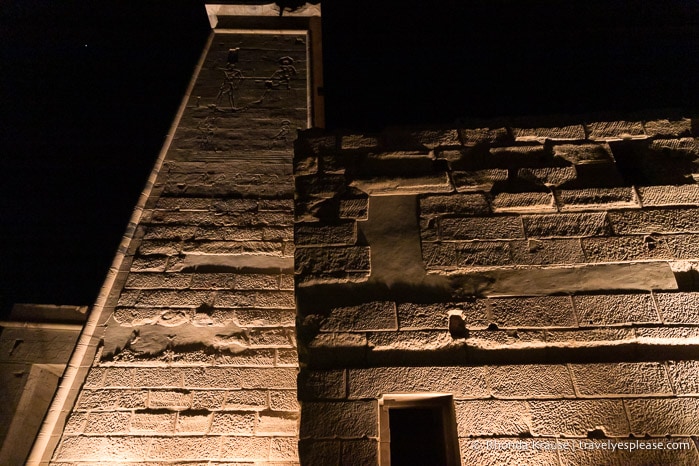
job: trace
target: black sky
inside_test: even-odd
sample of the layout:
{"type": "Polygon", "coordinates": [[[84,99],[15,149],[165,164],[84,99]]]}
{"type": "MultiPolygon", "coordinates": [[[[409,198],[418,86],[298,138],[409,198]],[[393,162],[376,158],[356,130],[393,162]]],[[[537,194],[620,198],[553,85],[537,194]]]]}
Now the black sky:
{"type": "MultiPolygon", "coordinates": [[[[18,0],[0,2],[0,306],[5,312],[13,302],[92,304],[102,283],[134,205],[158,153],[210,30],[202,4],[194,0],[96,0],[92,1],[18,0]]],[[[550,0],[486,0],[429,2],[413,0],[336,0],[323,6],[327,119],[333,128],[376,129],[391,123],[452,123],[456,120],[538,114],[610,114],[619,116],[646,109],[672,108],[680,115],[699,110],[699,1],[594,0],[565,2],[550,0]]]]}

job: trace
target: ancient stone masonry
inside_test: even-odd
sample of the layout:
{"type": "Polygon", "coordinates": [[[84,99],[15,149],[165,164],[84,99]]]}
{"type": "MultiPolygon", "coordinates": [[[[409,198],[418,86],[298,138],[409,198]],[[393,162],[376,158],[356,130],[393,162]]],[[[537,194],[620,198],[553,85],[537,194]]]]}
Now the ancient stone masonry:
{"type": "Polygon", "coordinates": [[[296,389],[297,361],[293,280],[293,203],[292,152],[296,129],[307,127],[307,33],[271,33],[248,34],[225,31],[215,33],[151,193],[102,319],[99,351],[80,392],[51,463],[57,465],[270,464],[281,465],[297,464],[299,408],[296,389]]]}
{"type": "Polygon", "coordinates": [[[295,263],[300,362],[299,396],[302,402],[300,456],[303,465],[385,464],[387,444],[380,414],[397,395],[450,396],[461,464],[531,464],[580,465],[615,464],[698,464],[699,350],[699,122],[685,118],[550,125],[388,129],[376,135],[306,131],[297,142],[294,163],[296,184],[295,263]],[[614,451],[586,446],[643,439],[646,449],[614,451]]]}

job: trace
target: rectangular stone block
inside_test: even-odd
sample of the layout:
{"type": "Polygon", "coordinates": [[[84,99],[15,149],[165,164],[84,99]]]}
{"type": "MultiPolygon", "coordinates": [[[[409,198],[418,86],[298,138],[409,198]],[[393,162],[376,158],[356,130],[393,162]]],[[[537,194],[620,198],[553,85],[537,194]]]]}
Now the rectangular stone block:
{"type": "Polygon", "coordinates": [[[455,268],[457,263],[456,246],[457,243],[453,242],[432,242],[422,241],[422,254],[425,265],[428,269],[451,269],[455,268]]]}
{"type": "Polygon", "coordinates": [[[403,177],[395,176],[391,177],[359,178],[353,180],[348,186],[358,189],[367,194],[374,195],[415,194],[441,193],[454,191],[447,171],[436,171],[422,176],[403,177]]]}
{"type": "MultiPolygon", "coordinates": [[[[223,392],[224,396],[222,401],[223,409],[228,410],[251,410],[258,411],[268,407],[268,398],[267,391],[263,389],[254,390],[242,389],[237,389],[226,392],[223,392]]],[[[195,392],[195,398],[197,393],[195,392]]]]}
{"type": "Polygon", "coordinates": [[[487,327],[489,322],[487,318],[485,300],[478,300],[473,302],[451,303],[447,305],[441,303],[437,304],[402,303],[398,307],[398,319],[400,330],[418,330],[423,329],[446,330],[449,326],[449,317],[451,313],[457,314],[464,322],[467,328],[482,328],[487,327]]]}
{"type": "Polygon", "coordinates": [[[329,314],[322,322],[320,326],[320,331],[357,331],[380,330],[398,330],[397,320],[396,307],[395,302],[387,301],[373,301],[354,306],[341,307],[332,309],[329,314]]]}
{"type": "Polygon", "coordinates": [[[419,197],[419,207],[420,215],[425,216],[434,216],[443,214],[456,215],[486,215],[490,213],[490,206],[484,194],[480,193],[475,193],[471,194],[459,194],[428,196],[419,197]]]}
{"type": "Polygon", "coordinates": [[[300,248],[296,250],[295,256],[297,272],[306,273],[314,273],[343,270],[352,271],[364,271],[369,270],[369,247],[328,247],[322,248],[318,247],[300,248]]]}
{"type": "Polygon", "coordinates": [[[501,145],[511,143],[513,140],[508,131],[507,128],[501,127],[503,128],[462,128],[458,130],[460,139],[464,145],[472,145],[484,143],[501,145]]]}
{"type": "Polygon", "coordinates": [[[448,332],[440,330],[417,330],[413,331],[389,332],[371,332],[367,334],[367,338],[368,344],[373,353],[384,351],[398,350],[405,351],[434,351],[446,349],[452,345],[453,339],[448,332]]]}
{"type": "Polygon", "coordinates": [[[270,466],[293,466],[297,465],[299,460],[298,453],[298,437],[271,437],[270,454],[270,466]]]}
{"type": "Polygon", "coordinates": [[[296,246],[311,245],[353,245],[356,241],[356,226],[355,222],[345,222],[336,224],[312,223],[299,223],[295,224],[295,242],[296,246]]]}
{"type": "Polygon", "coordinates": [[[695,260],[699,258],[699,234],[677,234],[673,235],[670,235],[663,237],[669,248],[674,258],[679,259],[684,259],[695,260]]]}
{"type": "Polygon", "coordinates": [[[125,287],[128,288],[151,289],[183,289],[188,288],[192,279],[192,274],[184,273],[129,273],[125,287]]]}
{"type": "Polygon", "coordinates": [[[695,206],[699,205],[699,185],[695,184],[686,184],[688,185],[671,186],[673,185],[657,186],[643,186],[637,188],[640,196],[641,201],[644,207],[667,206],[692,205],[695,206]]]}
{"type": "Polygon", "coordinates": [[[667,233],[694,233],[699,232],[699,209],[691,208],[677,208],[675,209],[659,209],[636,211],[609,212],[609,221],[615,234],[619,235],[636,234],[667,233]]]}
{"type": "Polygon", "coordinates": [[[222,437],[194,436],[179,436],[177,437],[156,437],[152,439],[147,458],[155,460],[190,460],[217,459],[222,437]]]}
{"type": "Polygon", "coordinates": [[[596,238],[582,238],[582,246],[585,253],[585,257],[588,262],[615,262],[661,260],[669,260],[673,258],[673,254],[668,246],[665,237],[644,236],[637,235],[633,236],[615,236],[596,238]]]}
{"type": "Polygon", "coordinates": [[[179,412],[177,418],[175,432],[182,434],[205,434],[209,431],[212,415],[208,414],[195,413],[179,412]]]}
{"type": "Polygon", "coordinates": [[[304,400],[333,399],[341,399],[346,398],[346,377],[345,370],[319,370],[303,369],[299,376],[299,399],[304,400]]]}
{"type": "Polygon", "coordinates": [[[66,437],[62,440],[54,459],[60,461],[71,461],[79,463],[98,464],[104,460],[105,452],[109,452],[109,458],[114,461],[128,462],[142,461],[147,458],[147,453],[151,442],[151,438],[133,437],[120,437],[116,436],[108,437],[74,436],[76,437],[66,437]]]}
{"type": "Polygon", "coordinates": [[[577,391],[582,397],[609,396],[646,395],[652,396],[671,395],[672,389],[664,366],[658,363],[642,362],[640,363],[606,363],[584,364],[570,364],[577,391]]]}
{"type": "Polygon", "coordinates": [[[80,395],[77,405],[77,410],[94,410],[107,411],[135,409],[145,409],[148,392],[144,390],[126,390],[110,389],[108,390],[102,389],[100,390],[83,390],[80,395]]]}
{"type": "Polygon", "coordinates": [[[415,392],[429,392],[452,393],[456,399],[483,398],[489,396],[485,375],[485,369],[481,367],[469,367],[448,366],[444,367],[391,367],[356,369],[349,369],[348,376],[349,395],[350,399],[377,398],[386,393],[415,392]]]}
{"type": "Polygon", "coordinates": [[[368,197],[339,199],[338,217],[342,219],[351,219],[364,220],[368,218],[368,197]]]}
{"type": "Polygon", "coordinates": [[[650,137],[676,137],[689,136],[691,133],[691,119],[685,118],[681,118],[679,119],[663,119],[644,121],[643,124],[646,134],[650,137]]]}
{"type": "Polygon", "coordinates": [[[155,368],[138,368],[134,373],[133,384],[135,387],[152,388],[169,387],[176,388],[181,388],[183,385],[183,368],[165,367],[157,367],[155,368]]]}
{"type": "Polygon", "coordinates": [[[171,240],[169,241],[177,240],[179,241],[193,239],[197,230],[197,226],[173,225],[169,225],[167,226],[148,226],[143,237],[144,240],[171,240]]]}
{"type": "Polygon", "coordinates": [[[260,388],[294,388],[296,384],[296,368],[265,368],[207,367],[207,368],[185,371],[185,386],[195,388],[221,388],[232,387],[249,389],[260,388]]]}
{"type": "Polygon", "coordinates": [[[681,360],[679,361],[668,361],[666,366],[674,389],[678,395],[699,395],[699,367],[699,361],[693,360],[681,360]]]}
{"type": "Polygon", "coordinates": [[[131,418],[130,431],[134,433],[144,434],[149,433],[156,433],[161,434],[174,433],[175,420],[177,415],[175,412],[157,411],[135,411],[131,418]]]}
{"type": "Polygon", "coordinates": [[[217,308],[250,308],[255,306],[257,292],[253,291],[220,291],[215,294],[215,300],[213,304],[217,308]]]}
{"type": "Polygon", "coordinates": [[[594,295],[575,295],[573,299],[579,322],[581,326],[595,326],[621,324],[646,323],[659,323],[660,321],[654,302],[650,293],[640,294],[616,294],[594,295]]]}
{"type": "Polygon", "coordinates": [[[661,152],[670,156],[692,158],[699,155],[699,143],[695,138],[687,137],[682,138],[662,139],[655,139],[650,143],[649,148],[652,151],[656,152],[661,152]]]}
{"type": "Polygon", "coordinates": [[[496,436],[511,436],[530,435],[531,416],[528,403],[520,401],[484,400],[470,400],[468,401],[455,401],[454,406],[459,437],[496,436]]]}
{"type": "Polygon", "coordinates": [[[699,338],[699,327],[693,326],[665,326],[661,327],[636,327],[636,335],[640,342],[645,343],[649,343],[649,340],[674,340],[673,344],[686,344],[688,339],[695,339],[699,338]]]}
{"type": "Polygon", "coordinates": [[[447,129],[441,130],[427,130],[411,131],[410,134],[418,143],[429,149],[433,149],[437,147],[443,147],[460,146],[461,144],[459,134],[456,129],[447,129]]]}
{"type": "MultiPolygon", "coordinates": [[[[184,308],[195,307],[212,302],[212,294],[207,291],[177,290],[142,290],[139,293],[135,306],[140,307],[180,307],[184,308]]],[[[125,305],[120,302],[119,305],[125,305]]]]}
{"type": "Polygon", "coordinates": [[[295,302],[294,293],[291,291],[256,291],[254,294],[254,307],[259,308],[284,309],[295,309],[295,302]]]}
{"type": "Polygon", "coordinates": [[[269,390],[270,404],[270,408],[274,411],[283,411],[288,412],[301,410],[296,390],[269,390]]]}
{"type": "Polygon", "coordinates": [[[190,391],[186,390],[148,390],[148,408],[153,409],[183,410],[191,407],[192,399],[192,395],[190,391]]]}
{"type": "Polygon", "coordinates": [[[600,209],[617,208],[627,208],[640,207],[635,191],[633,187],[620,187],[618,188],[593,188],[562,190],[556,191],[556,197],[562,211],[596,210],[600,209]]]}
{"type": "Polygon", "coordinates": [[[197,229],[193,239],[201,241],[205,240],[218,241],[259,241],[263,239],[263,235],[264,229],[260,227],[248,227],[241,225],[239,226],[199,226],[197,229]]]}
{"type": "Polygon", "coordinates": [[[570,296],[541,296],[543,297],[519,298],[504,298],[488,300],[494,322],[501,328],[542,327],[576,327],[576,321],[570,296]]]}
{"type": "Polygon", "coordinates": [[[233,436],[224,436],[222,440],[220,459],[229,461],[250,462],[260,462],[268,459],[271,442],[271,438],[267,437],[233,436]]]}
{"type": "Polygon", "coordinates": [[[511,258],[514,264],[523,265],[541,265],[564,264],[572,264],[585,262],[585,258],[581,244],[581,240],[577,238],[571,238],[569,239],[534,239],[513,241],[509,242],[511,258]]]}
{"type": "Polygon", "coordinates": [[[553,151],[554,157],[574,165],[603,164],[612,163],[614,161],[609,145],[605,143],[599,144],[561,144],[553,146],[553,151]]]}
{"type": "Polygon", "coordinates": [[[345,189],[346,183],[345,175],[339,175],[327,174],[320,176],[312,175],[296,177],[296,191],[301,198],[313,197],[324,198],[331,198],[345,189]]]}
{"type": "MultiPolygon", "coordinates": [[[[298,429],[299,417],[297,413],[271,413],[267,414],[261,414],[255,430],[255,435],[288,436],[293,436],[298,435],[298,429]]],[[[296,445],[294,445],[294,449],[296,449],[296,445]]]]}
{"type": "Polygon", "coordinates": [[[574,213],[569,214],[559,213],[561,214],[539,215],[526,215],[522,217],[524,227],[527,237],[569,237],[601,236],[609,234],[609,227],[605,213],[574,213]]]}
{"type": "Polygon", "coordinates": [[[554,197],[551,193],[535,192],[526,192],[524,193],[503,193],[497,194],[493,200],[493,210],[496,212],[555,212],[557,209],[554,197]]]}
{"type": "Polygon", "coordinates": [[[592,140],[618,140],[639,137],[645,137],[645,132],[642,122],[634,121],[611,121],[609,122],[597,122],[589,123],[585,125],[588,132],[588,138],[592,140]]]}
{"type": "Polygon", "coordinates": [[[601,430],[607,437],[628,437],[630,432],[629,425],[622,400],[558,400],[544,401],[534,400],[530,402],[532,433],[536,436],[557,436],[586,438],[589,433],[601,430]]]}
{"type": "Polygon", "coordinates": [[[317,439],[328,438],[349,438],[374,437],[378,435],[378,410],[376,401],[335,401],[331,402],[305,402],[303,406],[304,418],[301,423],[300,432],[300,437],[317,439]]]}
{"type": "Polygon", "coordinates": [[[235,309],[235,319],[241,327],[251,328],[270,327],[293,327],[295,324],[296,312],[292,309],[235,309]]]}
{"type": "Polygon", "coordinates": [[[84,432],[90,434],[123,434],[129,431],[129,425],[131,417],[131,412],[117,412],[111,411],[109,412],[92,412],[89,416],[84,428],[84,432]]]}
{"type": "Polygon", "coordinates": [[[559,141],[574,140],[585,140],[585,130],[583,125],[569,125],[567,126],[541,128],[511,128],[516,141],[535,141],[543,143],[547,140],[559,141]]]}
{"type": "Polygon", "coordinates": [[[546,148],[543,144],[534,144],[532,145],[493,147],[490,148],[490,156],[489,161],[499,168],[507,168],[511,169],[520,167],[533,166],[540,166],[546,163],[550,155],[546,148]]]}
{"type": "Polygon", "coordinates": [[[510,243],[505,241],[464,241],[462,242],[455,242],[454,245],[456,256],[456,265],[459,267],[500,266],[512,265],[512,261],[510,251],[510,243]]]}
{"type": "Polygon", "coordinates": [[[495,183],[507,181],[508,175],[508,169],[484,169],[486,170],[466,171],[456,171],[452,172],[452,177],[454,181],[455,187],[458,192],[467,192],[480,191],[489,192],[493,187],[495,183]]]}
{"type": "Polygon", "coordinates": [[[518,179],[530,183],[535,186],[559,187],[576,179],[578,174],[575,166],[566,166],[564,167],[519,168],[516,175],[518,179]]]}
{"type": "Polygon", "coordinates": [[[495,217],[452,218],[445,218],[440,220],[440,233],[443,240],[470,240],[509,239],[518,239],[524,237],[524,233],[521,218],[517,216],[499,216],[495,217]]]}
{"type": "Polygon", "coordinates": [[[578,329],[556,330],[546,330],[546,343],[569,343],[569,346],[585,342],[593,342],[597,344],[608,343],[617,343],[623,341],[635,341],[637,336],[633,328],[627,328],[615,327],[613,328],[578,329]]]}
{"type": "Polygon", "coordinates": [[[624,400],[624,402],[628,411],[632,433],[640,438],[646,435],[655,436],[694,436],[699,435],[699,423],[697,423],[697,414],[699,410],[699,398],[640,398],[624,400]]]}
{"type": "Polygon", "coordinates": [[[339,440],[327,440],[301,439],[298,444],[299,454],[302,459],[308,464],[312,465],[316,464],[320,465],[339,466],[341,459],[340,455],[342,442],[339,440]]]}
{"type": "Polygon", "coordinates": [[[255,428],[258,416],[256,412],[215,412],[211,424],[211,434],[238,435],[252,435],[255,428]]]}
{"type": "Polygon", "coordinates": [[[487,368],[487,372],[492,395],[498,398],[523,398],[527,399],[544,398],[570,398],[575,396],[570,375],[566,366],[562,365],[505,365],[501,366],[491,366],[487,368]]]}

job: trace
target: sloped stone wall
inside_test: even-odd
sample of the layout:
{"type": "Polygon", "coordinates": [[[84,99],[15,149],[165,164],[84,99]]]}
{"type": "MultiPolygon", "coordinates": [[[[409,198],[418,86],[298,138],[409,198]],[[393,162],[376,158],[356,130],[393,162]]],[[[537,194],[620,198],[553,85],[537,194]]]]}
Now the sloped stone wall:
{"type": "Polygon", "coordinates": [[[695,247],[699,225],[699,145],[696,119],[661,119],[540,126],[438,129],[388,129],[376,135],[302,133],[295,152],[296,202],[296,284],[301,364],[299,394],[302,404],[300,453],[302,464],[377,464],[379,448],[378,403],[383,395],[398,393],[448,393],[453,395],[462,464],[694,464],[698,461],[696,409],[699,405],[699,256],[695,247]],[[645,441],[633,451],[622,442],[645,441]]]}
{"type": "Polygon", "coordinates": [[[61,465],[265,464],[284,465],[297,464],[298,406],[296,388],[298,362],[295,333],[295,305],[293,287],[293,203],[292,150],[296,129],[307,127],[306,34],[243,34],[216,32],[147,203],[123,270],[108,302],[100,331],[102,344],[73,409],[51,464],[61,465]]]}

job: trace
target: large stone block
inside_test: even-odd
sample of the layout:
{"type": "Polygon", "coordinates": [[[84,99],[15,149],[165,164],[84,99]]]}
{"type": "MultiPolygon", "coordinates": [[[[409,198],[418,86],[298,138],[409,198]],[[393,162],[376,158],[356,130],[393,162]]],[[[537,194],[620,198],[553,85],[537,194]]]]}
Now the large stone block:
{"type": "Polygon", "coordinates": [[[252,435],[257,421],[257,412],[215,412],[211,424],[211,434],[240,435],[252,435]]]}
{"type": "Polygon", "coordinates": [[[487,317],[487,311],[484,299],[471,302],[427,304],[413,303],[402,303],[398,305],[398,321],[400,330],[419,330],[424,329],[441,330],[445,330],[449,328],[449,319],[451,314],[457,314],[468,328],[484,328],[489,325],[489,321],[487,317]]]}
{"type": "Polygon", "coordinates": [[[629,236],[593,238],[582,238],[582,247],[585,253],[585,258],[590,262],[614,262],[637,261],[660,260],[668,260],[673,258],[673,254],[668,246],[667,241],[665,237],[649,235],[637,235],[633,236],[629,236]]]}
{"type": "Polygon", "coordinates": [[[260,462],[268,459],[271,442],[271,438],[267,437],[233,436],[222,437],[220,459],[223,460],[244,462],[260,462]]]}
{"type": "Polygon", "coordinates": [[[544,401],[534,400],[530,402],[532,433],[537,436],[557,436],[586,438],[589,433],[601,430],[607,437],[626,437],[630,434],[629,425],[622,400],[604,400],[551,400],[544,401]]]}
{"type": "Polygon", "coordinates": [[[676,137],[689,136],[691,133],[691,119],[685,118],[681,118],[679,119],[662,119],[646,121],[643,122],[644,130],[649,137],[676,137]]]}
{"type": "Polygon", "coordinates": [[[508,169],[483,169],[485,170],[465,171],[453,171],[452,176],[455,187],[458,192],[467,192],[480,191],[489,192],[493,187],[495,183],[503,182],[507,180],[508,176],[508,169]]]}
{"type": "Polygon", "coordinates": [[[369,256],[369,247],[355,246],[353,247],[317,247],[297,248],[295,252],[295,265],[297,274],[319,274],[346,271],[368,271],[370,267],[369,256]]]}
{"type": "Polygon", "coordinates": [[[174,433],[175,425],[176,413],[159,410],[153,411],[135,411],[132,416],[130,426],[130,432],[140,434],[165,434],[174,433]]]}
{"type": "Polygon", "coordinates": [[[575,396],[570,375],[566,366],[562,365],[505,365],[501,366],[489,366],[487,370],[488,378],[492,395],[498,398],[522,398],[526,399],[547,398],[563,398],[575,396]]]}
{"type": "Polygon", "coordinates": [[[422,256],[427,269],[452,269],[457,266],[456,242],[431,242],[423,241],[421,244],[422,256]]]}
{"type": "Polygon", "coordinates": [[[480,193],[475,193],[471,194],[456,194],[448,195],[426,196],[420,198],[419,203],[420,215],[425,216],[433,216],[442,214],[457,215],[487,215],[490,211],[490,207],[484,194],[480,193]]]}
{"type": "MultiPolygon", "coordinates": [[[[255,435],[289,436],[293,436],[298,434],[298,413],[266,413],[260,415],[255,431],[255,435]]],[[[296,445],[294,445],[294,449],[296,449],[296,445]]]]}
{"type": "Polygon", "coordinates": [[[678,208],[674,209],[657,209],[637,211],[633,211],[609,212],[609,220],[615,234],[619,235],[634,234],[669,233],[680,233],[699,232],[699,209],[689,208],[678,208]]]}
{"type": "Polygon", "coordinates": [[[497,194],[493,200],[493,210],[496,212],[555,212],[557,209],[554,197],[551,193],[537,192],[525,192],[523,193],[503,193],[497,194]]]}
{"type": "Polygon", "coordinates": [[[295,226],[295,243],[297,246],[306,245],[351,245],[355,243],[356,239],[356,226],[355,221],[335,224],[311,223],[297,223],[295,226]]]}
{"type": "Polygon", "coordinates": [[[522,217],[524,227],[527,237],[573,237],[602,236],[608,234],[609,227],[605,213],[573,213],[569,214],[559,213],[561,214],[539,215],[526,215],[522,217]]]}
{"type": "MultiPolygon", "coordinates": [[[[195,402],[199,393],[206,394],[211,396],[223,394],[223,398],[220,402],[220,406],[227,410],[251,410],[258,411],[268,407],[268,397],[267,390],[263,389],[237,389],[226,392],[194,392],[195,402]]],[[[211,404],[214,405],[220,398],[216,396],[216,400],[211,404]]]]}
{"type": "Polygon", "coordinates": [[[669,206],[690,205],[699,206],[699,185],[695,184],[686,184],[688,185],[671,186],[673,185],[659,186],[646,186],[638,188],[641,201],[644,207],[669,206]]]}
{"type": "Polygon", "coordinates": [[[617,188],[590,188],[566,190],[561,190],[556,192],[558,202],[562,211],[587,210],[593,210],[613,208],[627,208],[640,207],[635,191],[633,187],[621,187],[617,188]]]}
{"type": "Polygon", "coordinates": [[[674,235],[670,235],[663,237],[675,259],[685,259],[694,260],[699,259],[699,234],[676,234],[674,235]]]}
{"type": "MultiPolygon", "coordinates": [[[[183,368],[165,367],[146,368],[138,368],[134,373],[133,384],[136,387],[161,388],[165,387],[178,388],[183,388],[183,382],[184,372],[183,368]]],[[[110,371],[116,368],[110,368],[110,371]]]]}
{"type": "Polygon", "coordinates": [[[362,398],[378,398],[384,394],[406,392],[429,392],[452,393],[456,399],[483,398],[488,396],[487,386],[485,376],[485,369],[478,367],[449,367],[391,367],[356,369],[350,369],[348,375],[349,397],[353,399],[362,398]]]}
{"type": "Polygon", "coordinates": [[[464,145],[469,146],[486,143],[488,144],[501,145],[513,143],[513,139],[506,127],[501,128],[463,128],[458,130],[461,141],[464,145]]]}
{"type": "Polygon", "coordinates": [[[373,301],[355,306],[351,306],[335,308],[331,310],[329,315],[323,320],[320,327],[321,331],[357,331],[380,330],[397,330],[398,326],[397,323],[396,306],[394,302],[388,301],[373,301]]]}
{"type": "Polygon", "coordinates": [[[601,144],[565,144],[555,145],[553,148],[554,157],[574,165],[599,164],[610,164],[613,160],[611,150],[608,144],[603,143],[601,144]]]}
{"type": "Polygon", "coordinates": [[[81,393],[77,403],[77,410],[93,410],[106,411],[136,409],[145,409],[148,393],[146,390],[122,390],[112,389],[108,390],[102,389],[100,390],[83,390],[81,393]]]}
{"type": "Polygon", "coordinates": [[[667,367],[670,378],[675,391],[679,395],[699,395],[699,361],[685,360],[679,361],[668,361],[667,367]]]}
{"type": "Polygon", "coordinates": [[[118,412],[111,411],[107,412],[91,412],[83,431],[88,434],[124,434],[128,432],[131,416],[131,412],[118,412]]]}
{"type": "Polygon", "coordinates": [[[191,408],[192,400],[192,393],[188,390],[148,390],[148,409],[164,409],[176,411],[179,411],[191,408]]]}
{"type": "Polygon", "coordinates": [[[125,437],[115,436],[111,437],[69,436],[62,440],[54,459],[58,461],[73,462],[85,464],[98,464],[106,458],[116,461],[127,462],[142,461],[146,459],[152,439],[145,437],[125,437]]]}
{"type": "Polygon", "coordinates": [[[514,264],[523,265],[540,265],[563,264],[572,264],[585,262],[585,258],[581,244],[580,238],[570,238],[568,239],[535,239],[511,241],[509,243],[512,260],[514,264]]]}
{"type": "Polygon", "coordinates": [[[578,316],[581,327],[591,325],[595,326],[621,324],[644,323],[659,323],[660,321],[654,302],[650,293],[642,294],[617,294],[595,295],[579,295],[572,297],[578,316]]]}
{"type": "Polygon", "coordinates": [[[672,395],[672,389],[664,365],[650,362],[642,362],[638,363],[606,363],[584,364],[570,364],[577,391],[582,397],[642,395],[656,396],[661,395],[672,395]]]}
{"type": "Polygon", "coordinates": [[[454,406],[455,410],[459,437],[494,436],[517,436],[530,434],[531,417],[528,403],[521,401],[481,400],[472,400],[468,401],[455,401],[454,406]]]}
{"type": "Polygon", "coordinates": [[[175,430],[177,433],[184,434],[205,434],[209,432],[212,416],[211,414],[206,414],[198,412],[185,412],[187,411],[178,413],[175,430]]]}
{"type": "Polygon", "coordinates": [[[445,218],[440,220],[440,231],[442,239],[447,240],[478,240],[501,239],[519,239],[524,237],[524,233],[521,218],[517,216],[498,216],[494,217],[454,218],[445,218]]]}
{"type": "Polygon", "coordinates": [[[262,368],[210,367],[193,369],[185,372],[185,386],[195,388],[225,388],[230,387],[250,389],[263,388],[296,388],[296,368],[262,368]]]}
{"type": "Polygon", "coordinates": [[[494,147],[490,149],[490,153],[489,162],[499,168],[504,168],[513,169],[521,167],[538,167],[546,164],[551,156],[545,145],[540,144],[532,145],[510,146],[502,147],[494,147]]]}
{"type": "Polygon", "coordinates": [[[303,369],[299,376],[299,399],[304,400],[331,399],[341,399],[346,398],[346,377],[345,370],[319,370],[303,369]]]}
{"type": "Polygon", "coordinates": [[[592,140],[617,140],[634,138],[639,137],[645,137],[645,131],[642,123],[637,121],[612,121],[608,122],[596,122],[585,124],[588,134],[588,138],[592,140]]]}
{"type": "Polygon", "coordinates": [[[333,402],[304,402],[303,407],[300,434],[301,438],[312,438],[316,439],[331,438],[351,438],[374,437],[378,434],[378,410],[375,401],[361,401],[341,402],[335,401],[333,402]]]}
{"type": "Polygon", "coordinates": [[[583,125],[570,125],[566,126],[541,128],[511,128],[516,141],[535,141],[543,143],[547,140],[558,141],[572,141],[585,139],[585,130],[583,125]]]}
{"type": "Polygon", "coordinates": [[[510,298],[492,299],[488,301],[494,322],[500,327],[576,327],[576,322],[570,297],[566,296],[544,296],[542,297],[520,298],[510,298]]]}
{"type": "Polygon", "coordinates": [[[299,452],[299,456],[305,464],[314,465],[340,466],[340,461],[341,441],[337,440],[327,440],[301,439],[298,444],[299,452]]]}
{"type": "Polygon", "coordinates": [[[632,433],[640,437],[647,435],[656,436],[699,436],[699,425],[697,421],[697,414],[699,410],[699,398],[644,398],[624,400],[628,412],[632,433]]]}
{"type": "Polygon", "coordinates": [[[531,168],[520,168],[517,172],[517,178],[537,186],[559,187],[576,179],[578,175],[575,166],[566,166],[564,167],[553,167],[531,168]]]}

